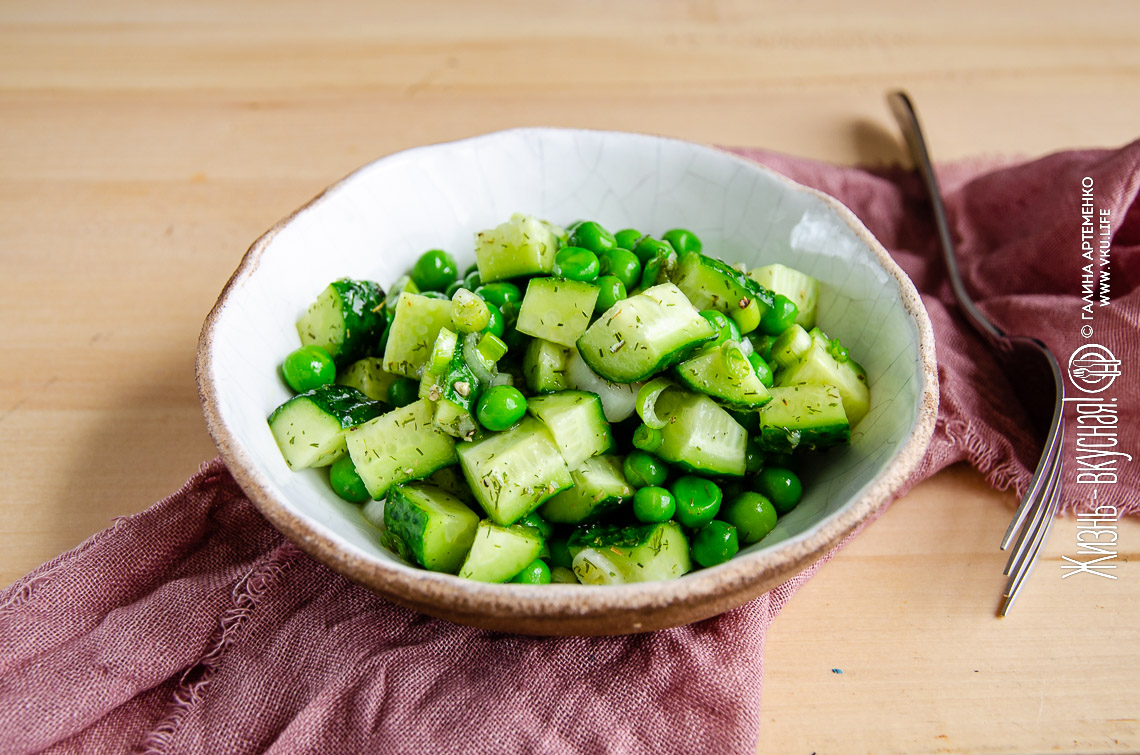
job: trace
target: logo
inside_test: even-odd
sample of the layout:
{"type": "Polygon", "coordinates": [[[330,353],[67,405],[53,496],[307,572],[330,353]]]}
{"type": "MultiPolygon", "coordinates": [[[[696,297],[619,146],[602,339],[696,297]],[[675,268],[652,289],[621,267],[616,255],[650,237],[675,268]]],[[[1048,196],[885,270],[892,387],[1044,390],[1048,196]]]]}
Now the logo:
{"type": "Polygon", "coordinates": [[[1069,378],[1073,385],[1086,393],[1099,393],[1109,388],[1120,374],[1120,361],[1106,348],[1097,344],[1087,344],[1074,351],[1069,360],[1068,367],[1069,378]]]}

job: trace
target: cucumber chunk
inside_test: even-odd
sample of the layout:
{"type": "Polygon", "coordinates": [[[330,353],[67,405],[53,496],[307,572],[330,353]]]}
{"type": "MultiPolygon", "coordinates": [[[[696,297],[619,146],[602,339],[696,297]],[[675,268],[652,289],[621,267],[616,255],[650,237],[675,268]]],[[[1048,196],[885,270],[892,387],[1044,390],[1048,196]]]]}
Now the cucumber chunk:
{"type": "Polygon", "coordinates": [[[828,351],[826,338],[816,335],[811,337],[811,345],[795,363],[776,374],[776,386],[787,386],[805,383],[835,386],[842,398],[843,409],[852,428],[856,427],[871,408],[871,396],[866,374],[862,367],[851,359],[839,363],[828,351]]]}
{"type": "Polygon", "coordinates": [[[575,468],[587,459],[609,451],[613,445],[613,438],[599,398],[596,394],[580,391],[565,391],[557,393],[533,397],[527,403],[527,411],[547,427],[568,467],[575,468]]]}
{"type": "Polygon", "coordinates": [[[549,341],[567,347],[573,346],[588,326],[600,289],[589,283],[548,277],[532,279],[529,283],[519,311],[516,327],[519,332],[549,341]]]}
{"type": "Polygon", "coordinates": [[[385,371],[383,367],[383,359],[376,357],[366,357],[353,363],[337,375],[336,383],[356,388],[371,399],[379,401],[387,402],[389,386],[399,377],[385,371]]]}
{"type": "Polygon", "coordinates": [[[384,510],[384,522],[389,540],[402,557],[414,561],[429,570],[455,574],[459,570],[473,542],[480,519],[475,513],[456,497],[435,486],[420,482],[394,485],[390,488],[384,510]]]}
{"type": "Polygon", "coordinates": [[[479,274],[483,283],[525,275],[549,273],[553,270],[555,256],[559,246],[559,241],[553,227],[536,218],[516,213],[506,222],[493,229],[479,232],[475,235],[475,255],[479,274]]]}
{"type": "Polygon", "coordinates": [[[576,524],[594,519],[609,512],[634,496],[634,490],[624,478],[621,460],[608,454],[587,459],[579,466],[571,471],[574,486],[559,493],[545,503],[539,513],[548,521],[557,523],[576,524]]]}
{"type": "Polygon", "coordinates": [[[551,497],[573,484],[569,470],[550,433],[542,423],[532,417],[528,417],[506,432],[490,434],[478,441],[458,443],[457,452],[465,476],[481,507],[496,524],[508,526],[525,516],[551,497]]]}
{"type": "Polygon", "coordinates": [[[500,583],[510,580],[537,557],[542,548],[543,540],[537,529],[523,525],[500,526],[483,519],[478,525],[471,547],[458,572],[459,577],[485,582],[500,583]]]}
{"type": "Polygon", "coordinates": [[[420,379],[441,329],[451,325],[451,304],[449,300],[433,298],[404,291],[400,295],[396,305],[383,358],[385,371],[414,379],[420,379]]]}
{"type": "Polygon", "coordinates": [[[534,338],[528,343],[523,360],[523,371],[527,385],[533,393],[538,394],[560,391],[569,388],[566,372],[571,349],[540,338],[534,338]]]}
{"type": "Polygon", "coordinates": [[[325,385],[307,393],[293,397],[277,408],[268,419],[270,430],[288,466],[293,470],[330,465],[345,454],[346,448],[346,429],[373,419],[384,412],[384,405],[369,399],[355,388],[339,385],[325,385]]]}
{"type": "Polygon", "coordinates": [[[786,454],[798,449],[821,449],[848,443],[850,435],[848,418],[844,412],[840,391],[834,386],[805,383],[791,386],[774,386],[771,390],[773,400],[759,412],[760,428],[759,443],[762,450],[786,454]]]}
{"type": "Polygon", "coordinates": [[[297,323],[297,331],[303,346],[316,345],[327,350],[338,368],[370,354],[376,347],[387,323],[383,290],[376,282],[344,278],[329,284],[321,293],[297,323]]]}
{"type": "Polygon", "coordinates": [[[742,410],[756,409],[771,400],[771,396],[742,350],[739,342],[730,340],[717,347],[705,351],[676,366],[674,372],[677,380],[691,390],[710,396],[735,409],[742,410]]]}
{"type": "Polygon", "coordinates": [[[392,485],[426,476],[457,461],[454,439],[434,426],[432,405],[428,401],[421,399],[406,406],[394,410],[351,429],[346,438],[349,453],[358,472],[372,497],[378,500],[384,497],[392,485]]]}
{"type": "Polygon", "coordinates": [[[688,252],[682,255],[670,278],[699,310],[715,309],[724,313],[736,324],[742,334],[750,333],[758,327],[763,316],[773,305],[774,295],[740,272],[720,261],[696,252],[688,252]]]}
{"type": "Polygon", "coordinates": [[[676,579],[692,570],[688,539],[678,523],[670,521],[663,523],[624,527],[600,525],[576,532],[570,539],[569,547],[573,560],[573,571],[582,584],[615,584],[676,579]]]}
{"type": "Polygon", "coordinates": [[[620,301],[598,318],[576,343],[581,356],[594,372],[611,382],[628,383],[639,381],[682,360],[697,346],[716,337],[716,330],[689,301],[679,288],[671,283],[665,283],[647,289],[639,294],[620,301]]]}
{"type": "Polygon", "coordinates": [[[750,278],[775,294],[781,294],[790,299],[797,305],[798,311],[795,323],[809,330],[815,326],[820,292],[820,281],[800,271],[781,264],[776,263],[751,270],[748,274],[750,278]]]}
{"type": "Polygon", "coordinates": [[[746,471],[747,432],[727,411],[719,406],[709,397],[675,388],[668,388],[658,397],[654,407],[657,416],[666,421],[661,429],[662,442],[655,452],[658,457],[690,471],[742,477],[746,471]]]}

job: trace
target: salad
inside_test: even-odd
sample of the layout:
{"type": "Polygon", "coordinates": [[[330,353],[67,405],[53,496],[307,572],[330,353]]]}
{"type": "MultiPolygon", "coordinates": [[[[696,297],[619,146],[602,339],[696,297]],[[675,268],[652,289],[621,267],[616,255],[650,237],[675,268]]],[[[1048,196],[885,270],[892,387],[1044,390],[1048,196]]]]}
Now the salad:
{"type": "Polygon", "coordinates": [[[332,491],[360,507],[387,547],[422,568],[487,582],[615,584],[677,578],[696,568],[715,566],[763,539],[800,500],[803,486],[795,470],[801,456],[844,444],[871,406],[867,375],[842,344],[815,327],[820,282],[779,263],[748,271],[709,256],[695,233],[677,228],[655,237],[630,228],[613,233],[594,221],[578,222],[565,229],[531,216],[519,215],[475,236],[475,262],[462,276],[451,253],[430,249],[386,291],[372,281],[344,279],[329,283],[296,324],[301,346],[283,359],[282,376],[296,394],[270,414],[268,425],[290,469],[327,468],[332,491]]]}

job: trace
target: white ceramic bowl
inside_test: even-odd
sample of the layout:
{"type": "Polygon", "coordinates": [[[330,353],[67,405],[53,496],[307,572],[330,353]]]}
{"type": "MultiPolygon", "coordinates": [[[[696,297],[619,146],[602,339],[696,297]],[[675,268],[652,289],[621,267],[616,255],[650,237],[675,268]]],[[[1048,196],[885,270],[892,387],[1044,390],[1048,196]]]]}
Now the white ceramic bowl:
{"type": "Polygon", "coordinates": [[[618,634],[684,624],[728,610],[779,584],[812,562],[887,503],[920,461],[933,430],[938,403],[932,328],[913,285],[853,214],[838,202],[746,160],[713,148],[648,135],[553,129],[520,129],[406,151],[378,160],[337,183],[254,242],[203,326],[196,371],[207,424],[230,470],[258,508],[277,527],[319,561],[399,603],[435,616],[493,629],[540,634],[618,634]],[[634,227],[656,235],[678,225],[696,231],[711,254],[750,266],[782,261],[823,281],[818,324],[843,342],[869,371],[872,411],[853,431],[851,447],[823,455],[806,476],[804,500],[761,542],[748,548],[728,563],[669,582],[612,587],[488,585],[413,568],[382,547],[357,508],[332,494],[324,471],[290,472],[273,442],[265,418],[290,395],[277,370],[284,356],[299,345],[294,323],[327,282],[345,276],[374,279],[387,288],[427,248],[451,250],[463,269],[473,260],[473,233],[501,222],[517,211],[565,224],[584,217],[613,228],[634,227]]]}

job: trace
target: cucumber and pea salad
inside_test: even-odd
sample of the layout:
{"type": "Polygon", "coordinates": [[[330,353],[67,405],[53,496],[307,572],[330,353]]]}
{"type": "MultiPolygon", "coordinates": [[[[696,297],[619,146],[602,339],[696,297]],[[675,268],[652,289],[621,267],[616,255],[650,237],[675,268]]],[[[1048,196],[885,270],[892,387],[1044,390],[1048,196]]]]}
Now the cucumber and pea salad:
{"type": "Polygon", "coordinates": [[[820,282],[779,263],[748,271],[707,256],[697,235],[679,228],[654,237],[630,228],[613,233],[592,220],[561,228],[531,216],[517,215],[497,227],[475,234],[475,264],[461,275],[452,255],[430,249],[385,292],[375,282],[344,279],[330,283],[296,324],[301,346],[285,358],[281,374],[296,394],[270,414],[268,425],[290,469],[326,467],[335,494],[361,505],[363,516],[380,529],[382,542],[405,559],[427,569],[487,582],[615,584],[677,578],[694,569],[726,562],[742,548],[762,540],[801,499],[803,485],[794,470],[797,456],[844,444],[871,406],[867,374],[842,345],[815,326],[820,282]]]}

